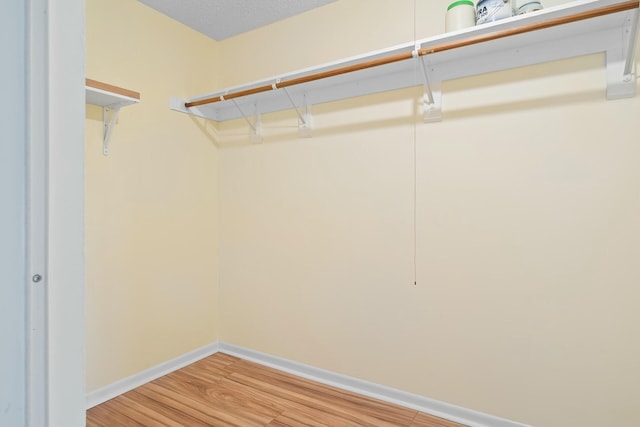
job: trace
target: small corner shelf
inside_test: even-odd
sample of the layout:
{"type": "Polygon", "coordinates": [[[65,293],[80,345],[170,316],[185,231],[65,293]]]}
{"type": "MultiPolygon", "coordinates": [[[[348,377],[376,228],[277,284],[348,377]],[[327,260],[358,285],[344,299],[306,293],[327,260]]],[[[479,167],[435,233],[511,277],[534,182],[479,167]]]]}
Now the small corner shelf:
{"type": "Polygon", "coordinates": [[[408,87],[424,85],[423,113],[425,123],[441,120],[441,82],[454,79],[596,53],[605,53],[607,99],[635,97],[636,79],[634,74],[635,46],[638,32],[639,0],[578,0],[559,6],[432,37],[256,82],[186,99],[170,98],[170,109],[219,122],[244,118],[252,129],[255,139],[259,142],[261,129],[260,114],[286,110],[295,110],[299,118],[300,135],[310,135],[311,118],[307,109],[312,105],[408,87]],[[255,120],[249,120],[248,116],[255,116],[255,120]]]}
{"type": "Polygon", "coordinates": [[[107,156],[109,153],[109,141],[121,107],[135,104],[140,102],[140,93],[87,78],[85,84],[85,90],[86,104],[96,105],[103,108],[103,123],[104,127],[103,140],[103,155],[107,156]]]}

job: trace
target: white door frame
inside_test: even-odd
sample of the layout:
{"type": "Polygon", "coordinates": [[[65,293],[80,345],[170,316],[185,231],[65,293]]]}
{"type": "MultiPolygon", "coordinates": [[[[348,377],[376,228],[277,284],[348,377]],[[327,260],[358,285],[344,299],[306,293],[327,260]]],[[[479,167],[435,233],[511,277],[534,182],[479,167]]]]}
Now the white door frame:
{"type": "Polygon", "coordinates": [[[48,117],[47,105],[41,97],[48,92],[47,77],[47,35],[46,0],[29,0],[27,4],[27,90],[28,105],[27,116],[27,151],[27,277],[27,352],[28,356],[27,371],[27,425],[37,427],[46,427],[48,418],[47,403],[47,301],[46,289],[47,277],[46,273],[47,197],[47,123],[48,117]]]}
{"type": "Polygon", "coordinates": [[[27,219],[27,285],[28,325],[27,348],[28,357],[27,422],[30,427],[80,427],[85,425],[84,274],[84,88],[84,21],[84,0],[27,0],[27,86],[28,90],[27,219]]]}

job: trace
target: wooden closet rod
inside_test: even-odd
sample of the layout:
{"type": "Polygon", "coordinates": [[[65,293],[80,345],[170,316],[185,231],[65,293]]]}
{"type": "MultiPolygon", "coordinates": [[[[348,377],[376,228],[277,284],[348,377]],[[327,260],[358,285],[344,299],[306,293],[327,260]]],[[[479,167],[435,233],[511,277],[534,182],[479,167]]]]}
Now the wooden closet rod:
{"type": "MultiPolygon", "coordinates": [[[[552,19],[543,22],[526,25],[520,27],[498,31],[487,34],[425,48],[419,49],[417,55],[422,56],[436,53],[516,35],[556,26],[639,8],[640,0],[631,0],[625,2],[567,16],[552,19]]],[[[305,83],[353,72],[410,59],[414,56],[413,52],[406,52],[377,59],[297,78],[286,81],[235,92],[185,103],[186,108],[194,107],[269,91],[305,83]]]]}

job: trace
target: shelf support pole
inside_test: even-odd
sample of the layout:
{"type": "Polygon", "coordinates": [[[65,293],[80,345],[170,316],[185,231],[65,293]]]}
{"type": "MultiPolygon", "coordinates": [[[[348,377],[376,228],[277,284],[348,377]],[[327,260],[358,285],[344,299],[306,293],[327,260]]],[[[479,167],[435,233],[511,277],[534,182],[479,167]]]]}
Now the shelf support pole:
{"type": "Polygon", "coordinates": [[[103,109],[103,124],[104,128],[103,133],[103,155],[108,157],[109,153],[109,144],[113,129],[116,123],[120,109],[119,106],[106,107],[106,105],[103,109]]]}
{"type": "Polygon", "coordinates": [[[420,46],[416,45],[412,55],[420,64],[424,80],[423,111],[423,119],[424,123],[432,123],[442,121],[442,102],[441,83],[440,81],[432,82],[430,76],[429,68],[425,62],[426,55],[420,55],[420,46]]]}

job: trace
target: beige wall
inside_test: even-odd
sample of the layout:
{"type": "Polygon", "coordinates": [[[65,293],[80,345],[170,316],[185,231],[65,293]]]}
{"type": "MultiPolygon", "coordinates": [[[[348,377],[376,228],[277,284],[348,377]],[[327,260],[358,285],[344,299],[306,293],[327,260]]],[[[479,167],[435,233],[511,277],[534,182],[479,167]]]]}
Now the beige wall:
{"type": "Polygon", "coordinates": [[[87,77],[141,91],[142,103],[122,110],[109,157],[101,156],[101,110],[88,106],[86,155],[88,388],[89,392],[218,339],[535,426],[562,427],[637,426],[640,344],[638,340],[639,256],[640,173],[635,161],[640,155],[640,98],[605,102],[603,60],[600,55],[444,83],[444,122],[425,126],[417,113],[418,88],[314,106],[314,139],[298,139],[295,114],[290,111],[264,116],[265,144],[248,146],[248,128],[241,120],[222,125],[220,134],[208,124],[168,110],[168,97],[193,95],[355,55],[443,32],[445,0],[345,0],[217,44],[132,0],[87,0],[87,77]],[[224,149],[217,151],[213,134],[224,149]]]}
{"type": "MultiPolygon", "coordinates": [[[[315,138],[297,139],[295,114],[291,111],[264,116],[265,138],[263,145],[247,145],[248,126],[240,120],[223,126],[226,148],[220,152],[220,334],[221,340],[536,426],[561,427],[639,426],[637,410],[640,350],[639,334],[640,258],[640,169],[636,166],[640,153],[640,98],[606,102],[602,56],[595,56],[449,82],[444,85],[444,122],[425,126],[415,113],[420,88],[314,106],[315,138]],[[414,287],[414,238],[417,283],[414,287]]],[[[335,3],[304,15],[219,43],[224,62],[220,87],[254,80],[443,32],[445,0],[418,1],[415,14],[413,0],[348,0],[335,3]]]]}
{"type": "Polygon", "coordinates": [[[213,142],[201,128],[203,122],[168,110],[169,96],[201,93],[217,85],[217,46],[215,42],[133,0],[86,0],[87,77],[142,92],[141,104],[123,108],[112,135],[110,156],[102,156],[102,117],[100,108],[88,106],[86,125],[86,246],[87,390],[91,391],[215,341],[218,337],[217,318],[217,202],[218,152],[213,142]]]}

